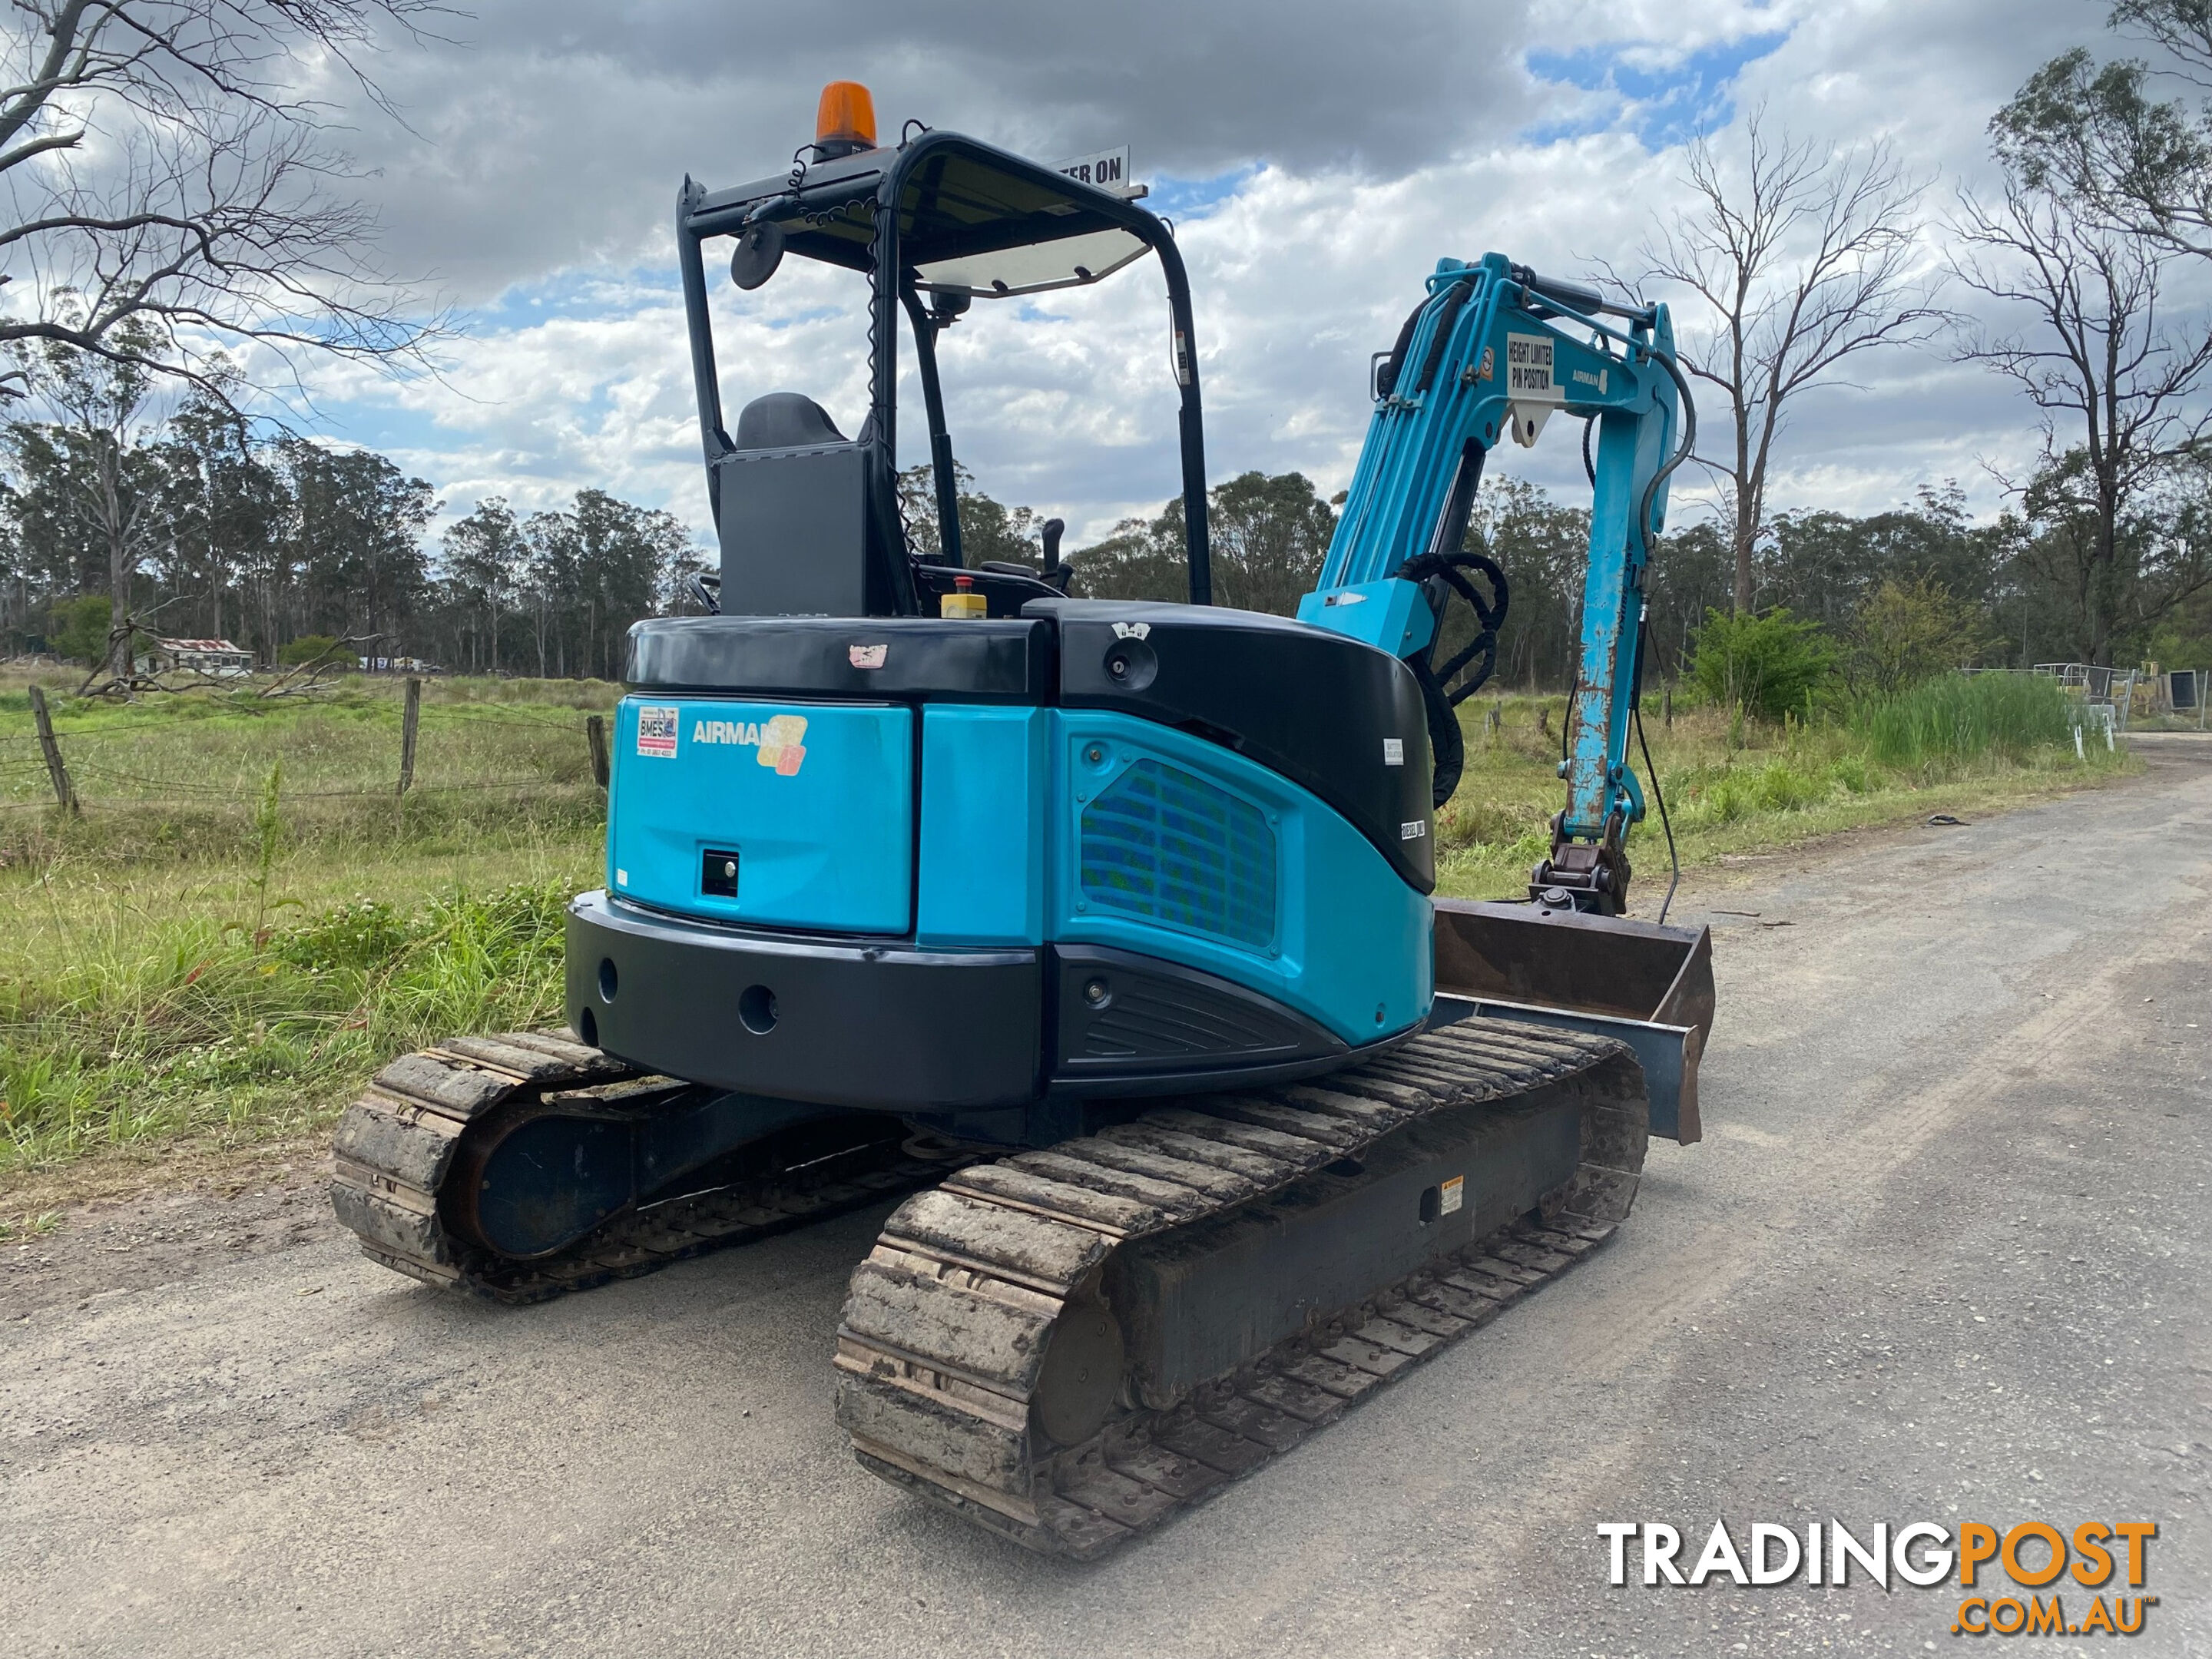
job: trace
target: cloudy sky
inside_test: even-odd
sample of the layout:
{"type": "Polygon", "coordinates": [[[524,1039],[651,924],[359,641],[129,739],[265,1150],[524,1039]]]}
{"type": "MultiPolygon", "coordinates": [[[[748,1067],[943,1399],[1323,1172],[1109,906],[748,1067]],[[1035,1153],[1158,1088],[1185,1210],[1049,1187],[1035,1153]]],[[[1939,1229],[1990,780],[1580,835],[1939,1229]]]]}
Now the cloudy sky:
{"type": "MultiPolygon", "coordinates": [[[[1347,481],[1364,427],[1367,355],[1385,346],[1437,257],[1500,250],[1547,271],[1635,265],[1638,246],[1681,204],[1681,143],[1702,124],[1726,152],[1749,108],[1798,134],[1846,147],[1887,137],[1933,184],[1932,210],[1986,176],[1986,119],[2039,62],[2075,43],[2102,44],[2103,6],[2087,0],[1121,0],[1114,5],[977,0],[765,6],[757,0],[479,0],[442,43],[396,44],[376,73],[406,125],[360,113],[350,141],[380,208],[390,265],[428,276],[465,325],[439,379],[401,385],[336,372],[321,383],[323,428],[335,440],[379,447],[436,485],[452,515],[495,493],[534,509],[592,485],[708,523],[670,229],[676,190],[687,172],[714,187],[780,172],[810,132],[817,88],[833,77],[869,83],[886,135],[913,117],[1050,160],[1127,143],[1156,209],[1173,216],[1195,289],[1212,476],[1300,468],[1331,493],[1347,481]]],[[[1091,290],[975,311],[946,341],[945,369],[956,449],[990,493],[1066,517],[1073,545],[1176,490],[1162,289],[1149,261],[1091,290]]],[[[1846,385],[1808,398],[1790,428],[1773,503],[1872,511],[1955,477],[1982,511],[2000,498],[1987,469],[2014,470],[2033,447],[2027,413],[2002,384],[1931,349],[1862,359],[1846,385]]],[[[859,279],[793,263],[756,295],[716,284],[726,404],[783,388],[813,394],[851,431],[864,395],[859,279]]],[[[1571,425],[1506,465],[1549,484],[1580,487],[1571,425]]]]}

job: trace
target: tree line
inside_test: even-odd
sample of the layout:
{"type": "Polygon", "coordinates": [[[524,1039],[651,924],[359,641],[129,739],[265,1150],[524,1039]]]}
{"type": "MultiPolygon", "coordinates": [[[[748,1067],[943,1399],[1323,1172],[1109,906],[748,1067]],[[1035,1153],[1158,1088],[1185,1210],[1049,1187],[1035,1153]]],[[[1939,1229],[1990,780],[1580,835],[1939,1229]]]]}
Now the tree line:
{"type": "Polygon", "coordinates": [[[2212,252],[2212,16],[2201,0],[2118,0],[2108,27],[2148,57],[2105,57],[2085,45],[2045,64],[1988,122],[1996,183],[1988,190],[1960,189],[1947,210],[1928,209],[1934,175],[1917,173],[1887,139],[1842,149],[1794,137],[1754,108],[1728,143],[1701,135],[1686,148],[1687,210],[1670,215],[1640,250],[1641,273],[1609,277],[1632,294],[1673,301],[1690,372],[1720,399],[1717,434],[1698,459],[1720,489],[1736,613],[1755,610],[1763,574],[1793,563],[1792,530],[1768,495],[1790,416],[1867,352],[1908,348],[1979,366],[2008,381],[2031,413],[2035,451],[2025,471],[1999,471],[2006,518],[1990,534],[2007,552],[1982,564],[2008,575],[1994,586],[1962,571],[1962,596],[2009,609],[2002,626],[2050,655],[2106,665],[2130,655],[2205,654],[2212,633],[2203,596],[2212,585],[2212,315],[2198,299],[2212,252]]]}
{"type": "MultiPolygon", "coordinates": [[[[1862,516],[1819,509],[1775,514],[1752,552],[1750,614],[1782,614],[1832,636],[1847,689],[1876,695],[1897,689],[1907,658],[1917,667],[2022,666],[2086,658],[2085,617],[2078,590],[2052,579],[2049,531],[2017,512],[1977,524],[1956,483],[1945,483],[1890,509],[1862,516]]],[[[1577,665],[1590,514],[1523,478],[1492,476],[1476,499],[1464,546],[1493,558],[1508,574],[1511,602],[1499,638],[1495,683],[1502,688],[1554,690],[1571,683],[1577,665]]],[[[1343,498],[1326,501],[1305,475],[1249,472],[1213,488],[1208,504],[1217,602],[1289,616],[1317,580],[1343,498]]],[[[1715,614],[1732,611],[1737,572],[1727,520],[1707,519],[1660,537],[1653,550],[1645,587],[1647,675],[1669,681],[1688,672],[1699,635],[1715,614]]],[[[1187,594],[1183,517],[1179,497],[1152,516],[1127,519],[1097,543],[1069,554],[1075,592],[1087,597],[1176,601],[1187,594]]],[[[963,545],[990,544],[988,556],[1036,559],[1035,514],[970,489],[961,495],[963,545]]],[[[2204,653],[2212,643],[2212,590],[2202,590],[2157,625],[2113,636],[2167,662],[2204,653]]],[[[1471,626],[1457,610],[1446,617],[1447,647],[1471,626]]]]}
{"type": "Polygon", "coordinates": [[[351,189],[360,170],[343,151],[344,118],[395,118],[370,70],[384,50],[436,45],[450,8],[426,0],[26,0],[0,21],[0,276],[11,298],[0,332],[0,650],[82,650],[119,671],[138,631],[234,638],[270,664],[306,640],[356,646],[364,656],[425,656],[481,671],[558,674],[617,672],[628,622],[676,603],[698,560],[673,517],[585,489],[565,510],[517,515],[501,501],[482,501],[433,548],[424,538],[441,507],[431,487],[382,454],[314,442],[240,410],[302,405],[307,367],[331,359],[391,371],[419,368],[449,322],[407,276],[378,262],[378,225],[351,189]],[[315,64],[325,95],[301,97],[294,71],[315,64]]]}
{"type": "Polygon", "coordinates": [[[441,505],[430,484],[377,452],[323,445],[241,415],[223,378],[166,398],[159,368],[49,343],[16,354],[26,386],[46,419],[15,418],[0,428],[0,641],[9,649],[120,659],[144,635],[231,638],[272,665],[303,639],[368,658],[418,657],[460,672],[616,678],[630,622],[683,605],[690,575],[702,567],[689,530],[672,515],[586,488],[566,509],[520,514],[499,497],[480,501],[432,544],[426,535],[441,505]]]}

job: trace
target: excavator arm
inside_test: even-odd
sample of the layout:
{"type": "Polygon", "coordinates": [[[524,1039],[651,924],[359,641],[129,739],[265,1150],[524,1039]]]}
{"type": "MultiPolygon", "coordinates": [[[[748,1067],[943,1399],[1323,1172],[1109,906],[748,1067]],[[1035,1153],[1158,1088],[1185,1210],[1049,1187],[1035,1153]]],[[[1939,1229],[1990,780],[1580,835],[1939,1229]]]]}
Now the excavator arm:
{"type": "Polygon", "coordinates": [[[1619,915],[1627,898],[1626,831],[1645,814],[1642,793],[1626,758],[1638,677],[1650,540],[1663,526],[1669,476],[1688,454],[1695,422],[1665,307],[1621,307],[1583,285],[1543,277],[1493,252],[1474,264],[1442,259],[1389,356],[1377,362],[1370,425],[1318,585],[1301,603],[1300,619],[1388,649],[1412,664],[1428,698],[1438,806],[1449,798],[1461,770],[1455,706],[1488,678],[1506,599],[1504,572],[1461,548],[1485,459],[1504,435],[1533,447],[1554,412],[1584,419],[1584,457],[1593,493],[1578,667],[1565,728],[1565,810],[1554,820],[1553,853],[1533,875],[1530,896],[1547,907],[1619,915]],[[1436,660],[1445,606],[1457,591],[1475,611],[1477,637],[1445,662],[1436,660]],[[1469,579],[1486,579],[1486,596],[1469,579]]]}

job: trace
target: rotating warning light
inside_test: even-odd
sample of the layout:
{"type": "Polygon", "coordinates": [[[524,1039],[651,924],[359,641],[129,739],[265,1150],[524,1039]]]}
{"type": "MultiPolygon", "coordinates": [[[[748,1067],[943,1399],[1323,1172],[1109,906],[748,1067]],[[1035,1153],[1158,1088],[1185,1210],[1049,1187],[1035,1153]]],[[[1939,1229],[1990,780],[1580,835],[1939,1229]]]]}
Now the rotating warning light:
{"type": "Polygon", "coordinates": [[[816,145],[830,155],[837,156],[876,146],[877,129],[872,95],[864,84],[838,80],[823,87],[817,109],[816,145]]]}

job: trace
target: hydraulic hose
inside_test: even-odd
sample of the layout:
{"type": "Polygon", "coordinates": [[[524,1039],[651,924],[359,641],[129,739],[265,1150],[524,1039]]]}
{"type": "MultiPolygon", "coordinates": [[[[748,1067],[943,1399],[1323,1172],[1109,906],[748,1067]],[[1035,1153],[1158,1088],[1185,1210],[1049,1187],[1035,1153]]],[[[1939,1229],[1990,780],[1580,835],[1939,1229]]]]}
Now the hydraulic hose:
{"type": "Polygon", "coordinates": [[[1477,625],[1476,635],[1439,669],[1431,661],[1442,632],[1428,648],[1407,659],[1421,687],[1430,735],[1432,762],[1432,805],[1441,809],[1455,792],[1463,770],[1464,746],[1455,708],[1491,678],[1497,664],[1498,635],[1508,611],[1510,594],[1504,571],[1495,562],[1482,555],[1463,551],[1428,554],[1407,562],[1395,574],[1398,578],[1418,585],[1437,580],[1468,603],[1477,625]],[[1469,570],[1485,576],[1490,584],[1492,597],[1486,602],[1466,574],[1469,570]],[[1455,690],[1447,689],[1451,680],[1473,667],[1455,690]]]}
{"type": "Polygon", "coordinates": [[[1696,435],[1696,412],[1689,386],[1670,355],[1654,352],[1651,356],[1674,383],[1680,398],[1683,414],[1681,441],[1673,455],[1659,468],[1647,485],[1638,512],[1638,529],[1647,544],[1654,532],[1651,524],[1651,512],[1657,491],[1668,478],[1692,453],[1696,435]]]}

